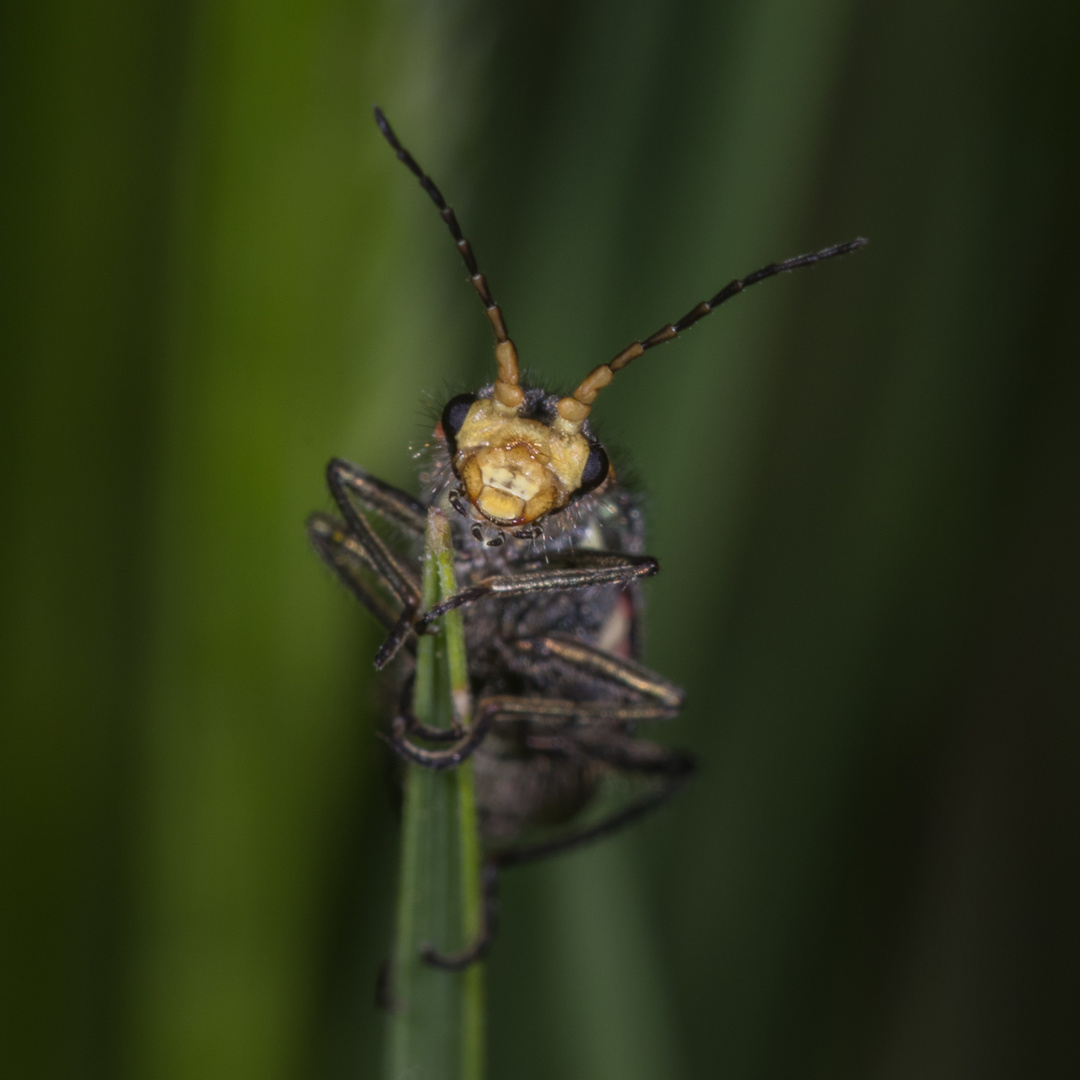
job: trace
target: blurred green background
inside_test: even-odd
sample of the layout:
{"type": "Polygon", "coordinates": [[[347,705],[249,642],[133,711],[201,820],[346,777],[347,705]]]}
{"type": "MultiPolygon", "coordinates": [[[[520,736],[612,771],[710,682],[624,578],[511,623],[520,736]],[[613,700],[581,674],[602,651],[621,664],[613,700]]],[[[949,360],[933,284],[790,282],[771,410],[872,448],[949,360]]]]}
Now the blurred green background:
{"type": "Polygon", "coordinates": [[[376,727],[375,628],[306,547],[304,515],[327,504],[322,467],[340,454],[407,488],[435,405],[493,372],[487,325],[438,216],[376,133],[369,106],[377,101],[461,215],[527,365],[556,389],[744,273],[772,260],[864,234],[872,245],[855,257],[763,285],[629,370],[601,400],[596,422],[645,493],[661,575],[649,584],[649,664],[688,688],[688,708],[663,737],[700,755],[701,776],[665,813],[617,841],[506,876],[502,935],[489,966],[491,1078],[1007,1077],[1076,1075],[1080,660],[1078,531],[1080,9],[1072,2],[1008,5],[959,0],[603,0],[512,4],[314,0],[102,1],[8,6],[0,39],[4,161],[0,459],[3,465],[3,930],[0,1071],[5,1077],[340,1078],[378,1075],[382,1021],[373,1004],[374,975],[389,942],[397,830],[376,727]]]}

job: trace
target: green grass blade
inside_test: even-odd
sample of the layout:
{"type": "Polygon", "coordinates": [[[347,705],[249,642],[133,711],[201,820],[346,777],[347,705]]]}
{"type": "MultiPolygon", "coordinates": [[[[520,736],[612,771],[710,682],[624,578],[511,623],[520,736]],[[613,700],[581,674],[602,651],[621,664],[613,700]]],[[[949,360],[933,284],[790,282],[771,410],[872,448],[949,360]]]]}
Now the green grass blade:
{"type": "MultiPolygon", "coordinates": [[[[401,867],[391,991],[392,1001],[386,1076],[392,1080],[418,1077],[433,1080],[480,1080],[483,1074],[483,972],[479,963],[459,975],[431,968],[420,960],[420,946],[428,941],[443,952],[457,951],[474,937],[480,928],[480,858],[471,761],[456,769],[439,773],[410,764],[406,772],[401,867]]],[[[438,634],[423,636],[418,643],[413,708],[418,719],[432,726],[449,727],[455,713],[467,719],[470,710],[465,646],[461,612],[452,612],[443,619],[438,634]]],[[[422,596],[425,609],[456,590],[450,530],[444,515],[433,509],[429,513],[422,596]]]]}

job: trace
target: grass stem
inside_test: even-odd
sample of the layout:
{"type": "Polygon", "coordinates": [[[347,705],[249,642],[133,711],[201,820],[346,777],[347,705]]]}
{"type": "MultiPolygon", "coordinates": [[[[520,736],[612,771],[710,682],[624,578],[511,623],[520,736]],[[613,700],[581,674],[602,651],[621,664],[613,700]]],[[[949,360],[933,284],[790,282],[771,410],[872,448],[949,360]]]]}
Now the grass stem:
{"type": "MultiPolygon", "coordinates": [[[[392,1000],[386,1074],[388,1080],[483,1080],[484,1001],[482,964],[475,964],[462,973],[450,973],[425,965],[420,958],[421,945],[429,942],[443,952],[455,952],[472,940],[481,928],[480,855],[471,760],[455,769],[439,773],[410,763],[406,768],[399,895],[391,983],[392,1000]]],[[[413,707],[417,719],[430,726],[449,727],[455,716],[467,723],[471,712],[466,652],[461,612],[453,611],[440,620],[437,633],[422,636],[418,642],[413,707]]],[[[450,524],[438,509],[429,510],[422,591],[425,610],[456,591],[450,524]]]]}

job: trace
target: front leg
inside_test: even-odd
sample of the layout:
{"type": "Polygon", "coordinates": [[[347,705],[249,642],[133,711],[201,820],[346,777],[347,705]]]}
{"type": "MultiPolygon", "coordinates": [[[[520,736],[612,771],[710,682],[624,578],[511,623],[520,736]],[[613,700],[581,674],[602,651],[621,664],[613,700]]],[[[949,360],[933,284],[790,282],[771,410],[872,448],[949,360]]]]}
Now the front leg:
{"type": "Polygon", "coordinates": [[[407,539],[422,543],[426,524],[426,508],[411,496],[371,475],[359,467],[342,459],[335,458],[329,462],[326,471],[327,482],[335,501],[348,522],[352,524],[357,516],[363,513],[375,513],[398,528],[407,539]]]}
{"type": "Polygon", "coordinates": [[[559,592],[611,584],[629,584],[637,579],[655,575],[660,567],[654,557],[604,552],[585,552],[577,555],[568,565],[525,571],[518,574],[493,575],[456,593],[435,605],[415,620],[406,613],[377,654],[375,665],[380,670],[393,659],[410,631],[425,633],[436,619],[451,611],[490,597],[513,597],[550,592],[559,592]]]}
{"type": "Polygon", "coordinates": [[[406,572],[387,550],[365,524],[363,533],[355,533],[342,523],[326,514],[316,513],[310,516],[307,523],[307,532],[312,545],[338,578],[375,617],[391,632],[400,622],[402,609],[414,617],[420,600],[418,587],[406,577],[406,572]],[[393,598],[397,605],[389,601],[386,594],[393,598]]]}
{"type": "Polygon", "coordinates": [[[420,606],[419,580],[413,568],[393,552],[369,524],[365,514],[374,513],[391,523],[410,542],[422,541],[424,525],[424,508],[412,497],[371,476],[359,468],[339,459],[333,459],[326,469],[328,486],[345,520],[344,524],[325,514],[312,514],[307,524],[309,538],[319,554],[340,579],[389,631],[400,625],[403,617],[413,620],[420,606]],[[397,608],[386,599],[387,592],[396,602],[397,608]]]}

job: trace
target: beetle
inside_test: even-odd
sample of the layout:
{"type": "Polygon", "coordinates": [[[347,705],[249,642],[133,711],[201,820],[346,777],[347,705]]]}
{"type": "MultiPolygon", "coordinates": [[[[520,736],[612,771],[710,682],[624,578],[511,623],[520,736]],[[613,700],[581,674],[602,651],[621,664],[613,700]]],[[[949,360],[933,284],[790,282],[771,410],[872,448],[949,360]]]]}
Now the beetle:
{"type": "Polygon", "coordinates": [[[609,361],[594,368],[568,396],[521,384],[516,347],[454,212],[376,107],[375,118],[382,135],[431,198],[454,240],[495,334],[495,380],[473,393],[453,396],[440,411],[419,500],[339,458],[327,466],[327,483],[341,518],[317,512],[308,519],[308,534],[319,555],[388,632],[374,662],[380,670],[404,654],[402,705],[386,739],[400,758],[431,769],[448,769],[472,757],[484,858],[484,915],[477,939],[452,956],[425,946],[424,959],[438,967],[458,971],[486,954],[495,934],[498,870],[558,853],[626,826],[670,798],[694,770],[691,756],[637,736],[637,725],[676,718],[685,698],[681,688],[641,664],[641,581],[658,573],[658,562],[645,551],[643,516],[638,498],[623,487],[590,421],[595,400],[621,370],[650,349],[671,340],[727,301],[762,280],[852,252],[867,243],[861,238],[769,265],[729,284],[678,320],[627,346],[609,361]],[[408,709],[409,672],[415,640],[448,610],[463,609],[474,712],[445,731],[421,724],[408,709]],[[458,592],[425,611],[420,611],[420,556],[428,508],[441,508],[452,521],[458,592]],[[584,817],[610,780],[628,781],[633,795],[594,821],[584,817]],[[536,825],[555,830],[539,841],[526,838],[536,825]]]}

